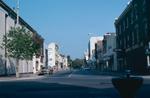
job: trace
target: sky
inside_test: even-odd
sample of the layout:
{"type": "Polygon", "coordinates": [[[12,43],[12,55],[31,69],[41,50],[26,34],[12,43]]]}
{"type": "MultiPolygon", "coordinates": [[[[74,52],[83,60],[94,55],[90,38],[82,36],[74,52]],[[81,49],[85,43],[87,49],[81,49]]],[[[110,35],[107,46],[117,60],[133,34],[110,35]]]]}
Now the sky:
{"type": "MultiPolygon", "coordinates": [[[[56,42],[59,46],[60,50],[60,52],[66,55],[70,55],[72,59],[79,58],[83,58],[84,54],[88,47],[88,42],[90,37],[95,36],[102,36],[106,33],[109,32],[115,32],[115,29],[114,24],[115,18],[119,17],[120,15],[127,5],[128,0],[20,0],[20,6],[19,15],[30,25],[45,39],[45,43],[48,44],[52,42],[56,42]],[[91,33],[90,35],[88,34],[91,33]]],[[[5,2],[12,8],[16,7],[16,0],[2,0],[5,2]]]]}

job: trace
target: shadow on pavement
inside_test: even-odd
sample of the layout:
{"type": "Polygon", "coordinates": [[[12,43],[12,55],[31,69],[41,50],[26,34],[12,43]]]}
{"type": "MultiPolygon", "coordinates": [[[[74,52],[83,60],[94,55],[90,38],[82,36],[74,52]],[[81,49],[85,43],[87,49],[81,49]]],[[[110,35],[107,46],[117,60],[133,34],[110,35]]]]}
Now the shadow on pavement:
{"type": "Polygon", "coordinates": [[[112,88],[104,89],[97,89],[85,87],[69,85],[66,85],[54,83],[43,83],[27,81],[25,82],[17,81],[19,82],[1,82],[0,85],[0,98],[35,98],[33,97],[40,98],[73,98],[120,98],[116,91],[112,88]]]}
{"type": "MultiPolygon", "coordinates": [[[[99,89],[84,87],[78,86],[68,85],[53,83],[45,83],[29,81],[19,81],[15,82],[1,82],[0,85],[0,98],[35,98],[70,98],[121,98],[118,94],[118,92],[113,88],[109,88],[99,89]]],[[[137,95],[136,98],[150,98],[150,92],[149,94],[150,86],[150,85],[146,84],[148,85],[143,85],[140,90],[139,90],[137,95]]]]}
{"type": "Polygon", "coordinates": [[[140,89],[137,94],[137,97],[135,98],[150,98],[150,84],[144,84],[140,89]]]}

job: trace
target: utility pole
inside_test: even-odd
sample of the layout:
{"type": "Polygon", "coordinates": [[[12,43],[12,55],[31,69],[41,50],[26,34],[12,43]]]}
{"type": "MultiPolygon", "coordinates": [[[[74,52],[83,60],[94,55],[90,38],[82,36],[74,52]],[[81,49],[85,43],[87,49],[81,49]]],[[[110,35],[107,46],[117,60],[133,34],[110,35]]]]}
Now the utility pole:
{"type": "MultiPolygon", "coordinates": [[[[7,75],[7,51],[6,46],[5,47],[5,75],[7,75]]],[[[5,16],[5,37],[7,41],[6,33],[7,35],[7,19],[8,15],[6,13],[5,16]]],[[[5,45],[8,43],[6,42],[5,42],[5,45]]]]}
{"type": "Polygon", "coordinates": [[[19,25],[19,0],[16,0],[16,4],[17,4],[16,8],[17,20],[16,27],[20,26],[19,25]]]}
{"type": "MultiPolygon", "coordinates": [[[[15,28],[19,27],[19,0],[16,0],[16,15],[17,13],[16,20],[17,18],[15,28]]],[[[16,58],[16,76],[18,79],[19,75],[19,60],[20,59],[16,58]]]]}

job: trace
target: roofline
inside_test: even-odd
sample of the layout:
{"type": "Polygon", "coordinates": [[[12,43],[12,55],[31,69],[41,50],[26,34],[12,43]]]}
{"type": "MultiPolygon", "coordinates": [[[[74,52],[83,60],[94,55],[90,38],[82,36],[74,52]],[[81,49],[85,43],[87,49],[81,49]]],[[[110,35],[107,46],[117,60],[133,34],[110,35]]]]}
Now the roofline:
{"type": "MultiPolygon", "coordinates": [[[[17,16],[16,12],[15,12],[5,3],[1,0],[0,1],[0,6],[9,14],[16,18],[17,18],[17,16]]],[[[45,39],[41,37],[41,35],[38,34],[37,31],[35,30],[26,22],[20,17],[19,18],[19,23],[25,26],[32,32],[37,34],[38,35],[39,35],[39,37],[44,40],[45,39]]]]}
{"type": "Polygon", "coordinates": [[[128,11],[132,5],[132,4],[134,0],[131,0],[130,2],[121,14],[115,21],[115,25],[118,24],[118,23],[121,19],[128,11]]]}

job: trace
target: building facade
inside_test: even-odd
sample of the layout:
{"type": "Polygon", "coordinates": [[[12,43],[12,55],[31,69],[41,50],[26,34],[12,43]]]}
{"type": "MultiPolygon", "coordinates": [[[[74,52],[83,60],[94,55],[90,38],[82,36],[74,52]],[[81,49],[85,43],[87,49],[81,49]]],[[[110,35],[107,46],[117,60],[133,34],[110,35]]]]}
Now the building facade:
{"type": "Polygon", "coordinates": [[[61,70],[65,70],[69,69],[68,64],[68,60],[66,56],[61,54],[59,56],[59,66],[58,64],[59,68],[57,69],[61,70]]]}
{"type": "Polygon", "coordinates": [[[88,48],[84,53],[84,63],[83,67],[88,67],[89,54],[88,48]]]}
{"type": "Polygon", "coordinates": [[[88,47],[89,53],[89,59],[92,59],[95,52],[95,44],[99,41],[103,40],[103,37],[101,36],[97,36],[95,37],[91,37],[89,41],[88,47]]]}
{"type": "Polygon", "coordinates": [[[88,62],[87,60],[89,67],[94,68],[96,68],[95,62],[96,62],[95,54],[96,50],[95,52],[96,48],[96,46],[98,42],[103,40],[103,37],[101,36],[97,36],[95,37],[91,37],[88,44],[88,56],[89,54],[88,58],[88,62]]]}
{"type": "MultiPolygon", "coordinates": [[[[15,27],[17,24],[17,16],[16,12],[15,12],[1,0],[0,1],[0,45],[1,45],[3,40],[3,36],[6,35],[9,31],[11,27],[15,27]]],[[[13,74],[15,74],[15,68],[16,62],[15,58],[11,58],[6,56],[7,52],[5,46],[4,48],[0,48],[0,75],[13,74]]],[[[38,58],[39,57],[41,58],[40,61],[41,63],[42,56],[43,43],[44,39],[28,24],[20,17],[19,18],[19,26],[24,26],[27,30],[31,32],[33,36],[33,39],[34,41],[38,41],[41,48],[38,54],[39,54],[38,58]]],[[[35,62],[31,60],[20,60],[19,63],[20,67],[19,65],[19,72],[22,73],[33,73],[34,68],[33,65],[35,62]]]]}
{"type": "Polygon", "coordinates": [[[50,43],[48,46],[48,67],[53,67],[57,69],[55,70],[58,70],[58,66],[59,56],[59,50],[58,52],[59,48],[58,45],[55,43],[50,43]]]}
{"type": "Polygon", "coordinates": [[[149,54],[150,46],[149,48],[150,38],[150,0],[131,0],[128,4],[127,6],[120,16],[115,20],[115,24],[117,37],[117,51],[118,49],[117,56],[118,60],[117,60],[119,67],[120,70],[130,69],[134,72],[141,73],[150,72],[149,67],[150,69],[150,66],[149,61],[150,61],[149,57],[150,53],[149,54]]]}
{"type": "Polygon", "coordinates": [[[48,46],[48,68],[51,68],[55,71],[59,71],[68,69],[68,61],[66,56],[59,53],[59,46],[55,43],[50,43],[48,46]]]}
{"type": "Polygon", "coordinates": [[[106,71],[117,71],[117,55],[115,51],[113,50],[116,49],[116,33],[107,33],[104,35],[103,46],[103,58],[102,56],[103,60],[103,68],[102,69],[106,71]]]}
{"type": "Polygon", "coordinates": [[[102,56],[103,58],[103,40],[99,40],[99,42],[98,40],[96,44],[95,42],[95,52],[94,57],[95,55],[95,61],[96,69],[101,71],[102,69],[102,65],[103,61],[102,56]]]}

